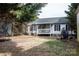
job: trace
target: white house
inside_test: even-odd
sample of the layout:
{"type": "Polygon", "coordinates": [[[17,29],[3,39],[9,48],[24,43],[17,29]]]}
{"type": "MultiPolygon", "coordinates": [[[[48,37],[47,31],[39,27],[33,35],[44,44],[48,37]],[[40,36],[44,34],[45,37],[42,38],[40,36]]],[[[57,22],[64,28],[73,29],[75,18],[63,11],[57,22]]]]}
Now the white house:
{"type": "Polygon", "coordinates": [[[54,35],[55,34],[60,35],[61,33],[62,28],[64,28],[69,31],[69,34],[71,34],[70,27],[69,26],[68,19],[65,18],[67,17],[56,17],[54,18],[45,18],[37,19],[37,20],[33,22],[28,24],[28,34],[38,34],[36,35],[43,34],[47,34],[54,35]]]}

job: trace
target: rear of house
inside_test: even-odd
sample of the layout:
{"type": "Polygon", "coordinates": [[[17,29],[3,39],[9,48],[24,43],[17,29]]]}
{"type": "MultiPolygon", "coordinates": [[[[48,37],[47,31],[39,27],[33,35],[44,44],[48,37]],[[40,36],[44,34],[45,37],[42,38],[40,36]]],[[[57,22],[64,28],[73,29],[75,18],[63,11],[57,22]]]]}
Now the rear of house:
{"type": "Polygon", "coordinates": [[[60,35],[63,27],[64,28],[69,32],[69,34],[73,33],[74,34],[73,30],[72,32],[70,27],[69,24],[68,19],[65,18],[67,17],[56,17],[54,18],[42,18],[37,20],[33,22],[28,24],[28,34],[36,34],[37,35],[42,34],[46,35],[44,34],[56,35],[60,35]]]}

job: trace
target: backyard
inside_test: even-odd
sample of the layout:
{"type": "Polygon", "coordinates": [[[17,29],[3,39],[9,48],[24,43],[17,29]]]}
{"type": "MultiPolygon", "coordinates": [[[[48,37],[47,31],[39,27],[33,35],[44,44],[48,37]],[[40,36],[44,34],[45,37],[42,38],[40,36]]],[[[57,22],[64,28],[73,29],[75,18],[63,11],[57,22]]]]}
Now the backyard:
{"type": "Polygon", "coordinates": [[[19,36],[7,37],[7,38],[12,39],[10,41],[0,42],[0,55],[3,56],[10,56],[8,55],[17,56],[58,56],[56,55],[60,56],[64,55],[62,56],[68,55],[66,56],[71,55],[76,55],[76,48],[77,46],[75,45],[77,44],[72,41],[68,41],[66,42],[52,38],[53,37],[43,36],[34,36],[23,35],[19,36]]]}

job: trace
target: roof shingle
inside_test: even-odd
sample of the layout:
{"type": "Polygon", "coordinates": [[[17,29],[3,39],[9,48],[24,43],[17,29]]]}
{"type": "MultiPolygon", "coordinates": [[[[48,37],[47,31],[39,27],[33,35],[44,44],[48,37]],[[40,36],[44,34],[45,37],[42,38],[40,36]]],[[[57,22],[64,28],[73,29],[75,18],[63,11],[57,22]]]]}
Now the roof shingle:
{"type": "Polygon", "coordinates": [[[65,17],[55,17],[53,18],[42,18],[35,20],[37,21],[32,22],[32,24],[48,24],[53,23],[51,24],[56,23],[68,23],[68,19],[65,17]]]}

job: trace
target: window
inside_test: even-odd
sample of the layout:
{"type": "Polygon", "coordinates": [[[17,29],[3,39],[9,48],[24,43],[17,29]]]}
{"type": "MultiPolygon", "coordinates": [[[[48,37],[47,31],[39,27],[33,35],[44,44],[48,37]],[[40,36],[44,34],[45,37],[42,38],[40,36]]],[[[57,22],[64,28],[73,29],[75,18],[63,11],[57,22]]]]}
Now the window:
{"type": "Polygon", "coordinates": [[[54,31],[60,31],[60,24],[55,24],[54,29],[54,31]]]}
{"type": "Polygon", "coordinates": [[[70,30],[70,26],[68,25],[66,25],[66,30],[70,30]]]}

